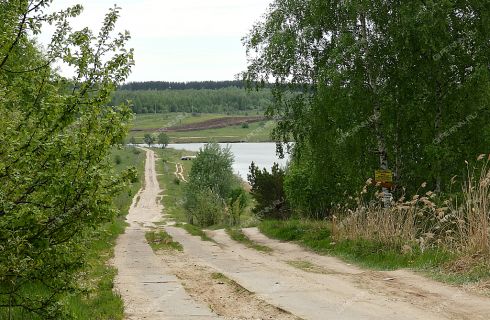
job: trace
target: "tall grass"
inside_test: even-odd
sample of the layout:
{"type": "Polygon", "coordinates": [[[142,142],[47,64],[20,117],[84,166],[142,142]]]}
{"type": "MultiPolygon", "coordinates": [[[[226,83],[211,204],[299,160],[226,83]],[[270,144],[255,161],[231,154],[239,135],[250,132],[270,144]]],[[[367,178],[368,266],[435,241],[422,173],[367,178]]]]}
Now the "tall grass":
{"type": "MultiPolygon", "coordinates": [[[[430,191],[414,196],[408,201],[403,196],[395,202],[388,208],[383,207],[380,193],[376,193],[376,201],[369,202],[362,199],[363,194],[367,194],[367,186],[371,184],[370,180],[366,182],[366,187],[358,198],[357,206],[353,209],[340,208],[332,221],[332,236],[338,240],[369,240],[405,252],[410,252],[415,249],[423,251],[429,248],[433,248],[466,254],[490,254],[490,212],[489,191],[490,175],[489,160],[484,160],[487,155],[481,155],[478,159],[481,165],[479,171],[468,169],[468,174],[462,186],[460,199],[447,199],[440,205],[436,204],[437,195],[430,191]]],[[[420,190],[426,187],[424,182],[420,190]]]]}
{"type": "MultiPolygon", "coordinates": [[[[472,173],[468,174],[468,178],[463,187],[463,200],[461,204],[454,207],[452,210],[457,218],[456,241],[460,248],[464,248],[468,251],[481,253],[490,254],[490,239],[489,235],[490,231],[490,170],[489,165],[490,155],[487,160],[483,165],[478,175],[472,173]]],[[[478,159],[482,160],[485,155],[481,155],[478,159]]]]}

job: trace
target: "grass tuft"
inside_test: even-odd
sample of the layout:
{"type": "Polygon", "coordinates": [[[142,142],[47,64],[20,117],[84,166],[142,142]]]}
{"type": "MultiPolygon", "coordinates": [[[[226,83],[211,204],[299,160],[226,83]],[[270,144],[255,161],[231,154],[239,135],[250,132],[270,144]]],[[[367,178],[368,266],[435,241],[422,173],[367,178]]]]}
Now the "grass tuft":
{"type": "Polygon", "coordinates": [[[245,235],[241,229],[231,228],[227,228],[226,231],[230,237],[232,239],[236,241],[241,243],[250,248],[252,248],[258,251],[268,253],[272,252],[272,249],[266,246],[258,244],[250,239],[245,235]]]}
{"type": "Polygon", "coordinates": [[[187,231],[190,234],[194,236],[198,236],[204,241],[208,241],[215,242],[213,239],[206,235],[206,233],[199,227],[191,224],[185,223],[176,223],[175,225],[176,227],[180,227],[187,231]]]}
{"type": "Polygon", "coordinates": [[[162,230],[157,231],[149,231],[145,233],[145,237],[147,241],[154,251],[163,250],[172,250],[183,251],[183,247],[180,243],[173,241],[173,238],[169,234],[162,230]]]}

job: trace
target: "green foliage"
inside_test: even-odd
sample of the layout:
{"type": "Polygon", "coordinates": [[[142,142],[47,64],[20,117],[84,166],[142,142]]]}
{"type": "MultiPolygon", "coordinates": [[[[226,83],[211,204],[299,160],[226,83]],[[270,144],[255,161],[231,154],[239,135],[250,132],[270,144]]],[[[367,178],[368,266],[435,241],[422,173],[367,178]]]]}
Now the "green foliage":
{"type": "Polygon", "coordinates": [[[233,173],[232,165],[233,161],[233,156],[229,148],[221,148],[217,143],[206,144],[199,152],[198,152],[191,169],[185,191],[186,195],[185,202],[185,206],[188,216],[188,220],[191,224],[196,223],[201,226],[208,226],[224,222],[226,201],[230,196],[234,196],[236,204],[234,209],[232,209],[232,221],[236,221],[241,213],[242,208],[239,206],[245,202],[239,193],[234,189],[238,187],[238,182],[233,173]]]}
{"type": "Polygon", "coordinates": [[[193,162],[189,177],[189,185],[198,189],[210,189],[223,199],[226,199],[231,191],[234,178],[232,166],[233,160],[233,156],[229,148],[222,148],[216,143],[209,143],[204,146],[197,154],[193,162]]]}
{"type": "Polygon", "coordinates": [[[129,143],[133,145],[137,144],[136,140],[134,136],[131,136],[130,141],[129,139],[129,143]]]}
{"type": "Polygon", "coordinates": [[[119,90],[114,93],[111,103],[116,105],[129,100],[132,102],[132,109],[136,114],[145,113],[160,113],[175,112],[224,113],[228,112],[233,113],[255,110],[262,111],[271,104],[272,98],[270,91],[266,90],[259,92],[248,92],[242,89],[235,87],[227,87],[216,89],[197,89],[175,90],[171,89],[165,90],[119,90]]]}
{"type": "Polygon", "coordinates": [[[437,269],[444,263],[449,261],[454,257],[450,254],[443,251],[431,249],[423,252],[415,251],[408,253],[404,253],[398,248],[387,247],[382,244],[363,240],[337,242],[331,238],[330,226],[327,222],[304,220],[289,220],[285,221],[273,220],[263,220],[259,226],[260,231],[269,237],[285,241],[294,241],[305,247],[318,253],[338,256],[350,262],[354,262],[366,267],[385,270],[392,270],[400,268],[412,268],[432,271],[437,269]]]}
{"type": "Polygon", "coordinates": [[[227,228],[226,231],[230,237],[232,239],[243,244],[248,247],[263,252],[268,253],[272,252],[272,249],[266,246],[262,245],[259,244],[253,241],[244,234],[242,230],[234,228],[227,228]]]}
{"type": "Polygon", "coordinates": [[[133,147],[131,148],[133,153],[137,155],[141,153],[141,150],[140,149],[136,147],[133,147]]]}
{"type": "Polygon", "coordinates": [[[199,81],[179,82],[157,81],[130,82],[119,86],[119,89],[124,90],[132,91],[149,90],[180,90],[195,89],[199,90],[208,89],[219,89],[232,87],[243,88],[244,84],[241,80],[235,80],[233,81],[199,81]]]}
{"type": "Polygon", "coordinates": [[[147,133],[146,133],[143,140],[148,146],[149,147],[150,147],[155,143],[156,139],[156,138],[153,134],[147,133]]]}
{"type": "Polygon", "coordinates": [[[161,131],[158,135],[157,139],[157,143],[160,144],[162,149],[167,147],[170,141],[169,137],[166,133],[162,132],[161,131]]]}
{"type": "Polygon", "coordinates": [[[3,1],[0,5],[0,91],[0,177],[2,181],[0,188],[0,252],[0,312],[2,316],[11,312],[16,318],[61,317],[64,312],[60,301],[67,293],[78,290],[77,273],[85,264],[87,250],[98,226],[111,220],[117,212],[113,207],[113,198],[134,175],[134,170],[127,170],[118,175],[113,172],[110,154],[112,146],[119,143],[125,136],[131,113],[127,106],[107,106],[111,91],[128,76],[132,62],[132,52],[123,48],[130,35],[125,33],[112,37],[119,10],[113,7],[106,16],[100,33],[94,35],[88,28],[72,32],[67,19],[78,15],[82,8],[78,6],[47,16],[43,13],[51,1],[3,1]],[[42,20],[55,26],[55,35],[45,54],[40,52],[29,36],[39,34],[42,20]],[[61,77],[49,65],[54,60],[63,61],[73,68],[75,76],[69,80],[61,77]]]}
{"type": "Polygon", "coordinates": [[[240,225],[241,221],[241,217],[248,205],[249,201],[247,193],[241,185],[231,191],[228,201],[229,220],[228,225],[235,226],[240,225]]]}
{"type": "Polygon", "coordinates": [[[286,181],[287,194],[293,206],[308,216],[324,216],[332,206],[359,188],[380,166],[393,170],[397,195],[404,191],[411,195],[426,180],[431,190],[449,192],[451,176],[464,173],[464,161],[484,152],[489,144],[490,56],[487,40],[490,36],[488,7],[484,3],[472,1],[406,2],[370,2],[299,0],[275,0],[263,21],[256,24],[245,40],[250,60],[244,78],[253,84],[273,82],[274,103],[267,111],[267,115],[280,119],[273,137],[283,141],[295,141],[291,170],[286,181]]]}
{"type": "Polygon", "coordinates": [[[223,216],[225,209],[225,203],[218,193],[209,188],[200,189],[193,186],[188,185],[186,189],[186,201],[184,205],[186,209],[189,223],[192,224],[196,224],[202,227],[206,227],[222,223],[223,221],[223,216]]]}
{"type": "Polygon", "coordinates": [[[265,167],[261,171],[253,161],[249,169],[248,180],[251,186],[251,190],[250,193],[256,203],[253,212],[261,218],[273,218],[284,219],[290,216],[290,211],[286,202],[283,185],[285,172],[281,169],[277,163],[274,163],[270,174],[265,167]]]}
{"type": "Polygon", "coordinates": [[[154,251],[163,250],[172,250],[183,251],[183,247],[180,243],[173,241],[173,239],[168,233],[163,230],[157,231],[149,231],[145,233],[145,237],[147,241],[154,251]]]}

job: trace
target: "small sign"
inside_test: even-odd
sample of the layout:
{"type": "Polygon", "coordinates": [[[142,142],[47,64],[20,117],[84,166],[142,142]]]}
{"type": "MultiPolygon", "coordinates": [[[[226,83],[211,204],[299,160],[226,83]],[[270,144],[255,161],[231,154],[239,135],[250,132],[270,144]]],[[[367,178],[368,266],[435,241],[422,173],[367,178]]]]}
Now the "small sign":
{"type": "Polygon", "coordinates": [[[392,183],[393,181],[393,175],[391,170],[375,170],[375,181],[381,183],[392,183]]]}

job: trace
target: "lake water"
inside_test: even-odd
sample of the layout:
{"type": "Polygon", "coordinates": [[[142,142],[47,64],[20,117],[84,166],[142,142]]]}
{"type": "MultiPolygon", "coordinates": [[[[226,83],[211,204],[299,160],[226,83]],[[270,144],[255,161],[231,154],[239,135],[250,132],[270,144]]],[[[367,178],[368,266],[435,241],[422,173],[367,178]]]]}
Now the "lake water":
{"type": "MultiPolygon", "coordinates": [[[[276,143],[231,143],[229,144],[223,143],[218,144],[223,147],[230,146],[230,149],[234,156],[234,162],[233,167],[234,171],[242,177],[242,179],[246,180],[250,165],[252,161],[260,168],[266,167],[270,172],[270,169],[275,162],[279,164],[280,166],[285,167],[288,160],[288,155],[286,154],[284,159],[279,159],[276,153],[276,143]]],[[[186,144],[169,144],[168,147],[180,150],[199,151],[204,145],[204,143],[188,143],[186,144]]]]}

